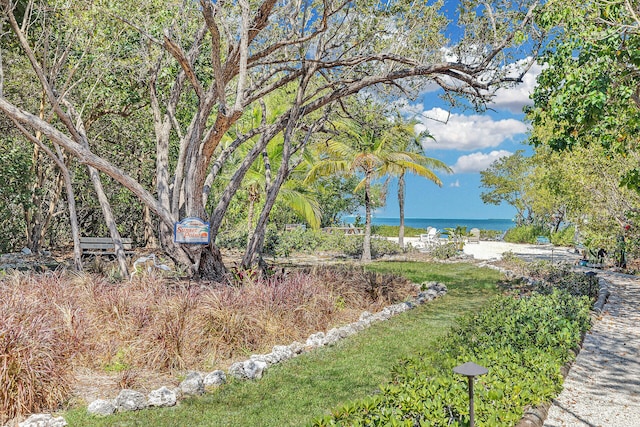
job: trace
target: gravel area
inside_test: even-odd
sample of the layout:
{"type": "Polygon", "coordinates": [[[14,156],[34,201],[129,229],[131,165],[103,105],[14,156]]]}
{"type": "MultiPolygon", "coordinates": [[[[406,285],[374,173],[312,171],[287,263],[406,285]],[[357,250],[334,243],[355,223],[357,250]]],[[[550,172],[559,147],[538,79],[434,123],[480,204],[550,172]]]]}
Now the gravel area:
{"type": "Polygon", "coordinates": [[[640,314],[638,310],[640,306],[640,281],[637,277],[598,270],[598,275],[609,283],[610,297],[601,315],[585,338],[583,346],[564,383],[564,388],[549,410],[544,426],[549,427],[631,427],[640,426],[640,314]]]}

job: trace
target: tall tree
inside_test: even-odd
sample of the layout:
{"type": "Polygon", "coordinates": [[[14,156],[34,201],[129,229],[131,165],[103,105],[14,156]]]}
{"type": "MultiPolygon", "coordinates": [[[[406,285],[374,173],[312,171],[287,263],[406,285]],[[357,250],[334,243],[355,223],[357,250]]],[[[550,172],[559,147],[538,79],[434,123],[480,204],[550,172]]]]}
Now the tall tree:
{"type": "MultiPolygon", "coordinates": [[[[337,174],[360,176],[361,180],[354,190],[364,190],[365,218],[365,230],[362,257],[363,262],[371,262],[371,234],[372,186],[374,180],[397,174],[402,179],[407,170],[438,182],[440,181],[427,166],[433,166],[448,170],[444,163],[407,150],[408,144],[400,143],[403,139],[407,140],[407,134],[401,135],[402,125],[397,122],[393,124],[382,114],[383,110],[380,105],[365,103],[356,104],[357,113],[336,124],[337,135],[326,143],[326,157],[318,161],[310,170],[307,180],[311,182],[321,176],[337,174]]],[[[403,132],[410,132],[407,128],[403,132]]]]}
{"type": "MultiPolygon", "coordinates": [[[[480,108],[498,86],[517,82],[506,65],[523,54],[521,46],[536,50],[542,37],[533,20],[540,4],[539,0],[511,2],[460,1],[461,35],[452,42],[446,40],[449,22],[440,11],[442,3],[395,1],[383,4],[366,2],[278,2],[274,0],[227,2],[166,2],[148,1],[140,12],[137,4],[120,4],[116,7],[110,2],[63,2],[65,13],[47,15],[50,20],[62,19],[88,30],[68,39],[69,52],[85,52],[79,44],[93,47],[92,52],[119,59],[102,63],[112,69],[110,84],[116,85],[145,76],[155,132],[156,175],[154,191],[137,181],[127,168],[119,168],[95,151],[91,131],[84,132],[80,123],[87,123],[86,111],[78,107],[96,98],[95,94],[74,91],[81,80],[86,86],[107,87],[105,80],[94,77],[96,55],[70,55],[60,62],[59,73],[69,81],[68,90],[56,90],[44,76],[38,76],[48,107],[63,126],[57,127],[0,92],[0,111],[59,146],[82,163],[96,169],[128,189],[157,216],[161,226],[161,244],[176,261],[185,265],[191,273],[215,278],[226,273],[214,238],[208,247],[176,245],[170,235],[174,222],[185,216],[208,218],[215,237],[231,201],[249,167],[274,137],[282,132],[285,160],[276,173],[267,200],[271,204],[290,170],[302,148],[294,139],[307,117],[344,98],[364,90],[387,89],[388,93],[418,93],[421,89],[437,85],[450,95],[468,98],[480,108]],[[239,135],[223,150],[219,143],[245,112],[270,93],[286,88],[290,98],[286,109],[271,123],[261,123],[239,135]],[[215,181],[228,157],[243,143],[251,146],[231,182],[217,198],[212,210],[206,213],[203,196],[208,175],[215,181]],[[126,50],[111,51],[106,37],[97,37],[101,45],[95,45],[96,36],[109,34],[116,41],[124,37],[134,41],[126,50]],[[138,62],[121,60],[126,52],[138,62]],[[134,27],[140,36],[132,37],[134,27]]],[[[30,9],[46,15],[55,0],[29,0],[30,9]]],[[[1,0],[4,16],[13,16],[19,1],[1,0]]],[[[12,25],[13,36],[22,39],[29,31],[28,26],[12,25]]],[[[25,76],[2,74],[4,81],[25,76]]],[[[259,246],[260,238],[255,236],[254,249],[259,246]]],[[[266,222],[264,210],[258,224],[266,222]]],[[[33,69],[43,68],[32,60],[33,69]]]]}
{"type": "Polygon", "coordinates": [[[503,157],[497,160],[487,169],[480,172],[481,176],[481,186],[488,190],[481,193],[481,197],[484,203],[499,205],[504,202],[514,207],[517,211],[516,220],[517,225],[533,224],[534,218],[529,190],[531,183],[530,178],[533,168],[529,158],[525,157],[523,150],[518,150],[512,155],[503,157]]]}
{"type": "Polygon", "coordinates": [[[535,136],[531,142],[548,145],[558,150],[586,144],[595,143],[611,154],[636,149],[636,136],[640,130],[640,12],[637,2],[622,0],[597,0],[585,2],[571,0],[550,2],[540,20],[554,35],[541,59],[546,65],[539,78],[534,94],[534,107],[529,110],[529,116],[535,126],[543,126],[552,130],[542,138],[535,136]]]}
{"type": "Polygon", "coordinates": [[[389,145],[398,153],[392,157],[385,164],[382,173],[398,177],[398,186],[397,195],[399,207],[399,216],[400,220],[398,242],[400,246],[404,248],[405,206],[405,174],[412,173],[427,179],[439,186],[443,186],[440,178],[434,173],[434,169],[449,173],[452,172],[451,168],[438,159],[426,157],[420,141],[424,138],[432,137],[427,133],[416,134],[414,121],[405,121],[398,115],[393,125],[386,133],[384,137],[385,143],[389,145]]]}

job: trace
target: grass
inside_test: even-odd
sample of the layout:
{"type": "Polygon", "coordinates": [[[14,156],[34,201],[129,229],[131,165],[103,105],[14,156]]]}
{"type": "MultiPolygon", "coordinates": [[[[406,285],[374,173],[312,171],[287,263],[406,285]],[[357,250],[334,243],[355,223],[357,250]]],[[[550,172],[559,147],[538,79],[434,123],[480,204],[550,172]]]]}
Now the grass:
{"type": "Polygon", "coordinates": [[[437,346],[440,339],[463,313],[479,309],[490,297],[498,293],[496,284],[501,274],[489,269],[480,269],[467,264],[375,263],[369,268],[379,272],[402,273],[415,282],[440,281],[448,285],[449,292],[446,296],[372,327],[332,347],[320,349],[269,369],[262,380],[255,382],[233,381],[216,391],[199,398],[185,400],[177,407],[119,414],[105,418],[96,418],[88,415],[85,409],[77,409],[63,414],[70,426],[180,426],[298,426],[307,424],[314,418],[326,414],[340,404],[375,393],[378,386],[390,379],[391,368],[400,359],[437,346]]]}

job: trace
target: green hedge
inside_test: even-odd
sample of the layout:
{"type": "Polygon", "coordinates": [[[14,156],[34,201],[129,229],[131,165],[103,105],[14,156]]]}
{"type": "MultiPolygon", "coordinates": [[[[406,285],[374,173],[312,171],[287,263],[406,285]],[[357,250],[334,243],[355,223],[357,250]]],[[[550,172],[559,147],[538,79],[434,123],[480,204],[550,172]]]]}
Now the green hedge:
{"type": "Polygon", "coordinates": [[[536,243],[536,238],[539,236],[544,236],[548,237],[549,233],[543,227],[539,226],[527,225],[529,226],[519,226],[508,230],[504,237],[504,241],[511,243],[528,243],[532,244],[536,243]]]}
{"type": "Polygon", "coordinates": [[[465,362],[472,361],[488,368],[489,374],[476,378],[475,417],[477,427],[514,426],[523,414],[523,408],[530,405],[534,406],[551,399],[560,392],[562,380],[560,369],[573,356],[571,350],[578,346],[582,335],[590,326],[589,310],[591,304],[588,297],[574,297],[565,292],[556,291],[548,295],[535,294],[527,298],[499,297],[479,313],[465,318],[444,338],[440,351],[404,360],[396,367],[393,381],[382,387],[380,393],[372,397],[344,405],[323,418],[314,420],[313,426],[345,425],[373,426],[466,426],[469,422],[467,379],[451,372],[454,367],[465,362]]]}
{"type": "MultiPolygon", "coordinates": [[[[284,232],[277,232],[273,230],[268,231],[264,249],[267,254],[285,257],[289,256],[294,253],[303,253],[326,252],[341,253],[349,257],[357,258],[361,256],[364,236],[360,235],[346,235],[342,233],[337,233],[331,234],[319,231],[307,230],[298,229],[284,232]]],[[[403,251],[398,244],[385,238],[378,238],[372,237],[371,242],[371,252],[373,258],[378,258],[387,254],[396,254],[403,251]]]]}
{"type": "Polygon", "coordinates": [[[521,226],[509,229],[505,235],[504,240],[511,243],[526,243],[535,244],[537,236],[543,236],[549,238],[550,242],[559,246],[570,246],[576,243],[574,242],[575,228],[572,226],[566,227],[554,233],[550,233],[545,227],[529,225],[531,226],[521,226]]]}

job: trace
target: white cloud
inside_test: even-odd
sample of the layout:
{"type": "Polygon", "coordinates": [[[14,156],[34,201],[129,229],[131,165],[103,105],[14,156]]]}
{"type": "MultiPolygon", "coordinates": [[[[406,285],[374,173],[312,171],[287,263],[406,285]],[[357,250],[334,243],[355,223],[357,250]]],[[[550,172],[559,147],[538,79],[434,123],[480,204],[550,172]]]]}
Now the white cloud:
{"type": "Polygon", "coordinates": [[[435,139],[426,139],[422,141],[424,149],[451,149],[465,151],[470,151],[495,147],[507,140],[513,139],[517,135],[523,134],[527,131],[527,127],[521,120],[511,119],[494,120],[487,115],[471,115],[467,116],[448,112],[440,108],[434,108],[415,116],[422,122],[416,125],[416,131],[423,131],[427,129],[435,139]]]}
{"type": "Polygon", "coordinates": [[[458,188],[460,187],[460,183],[459,180],[454,181],[456,182],[450,183],[449,187],[450,186],[451,187],[458,188]]]}
{"type": "Polygon", "coordinates": [[[487,154],[478,152],[462,156],[458,158],[456,163],[452,167],[455,173],[461,173],[478,172],[486,169],[496,160],[500,158],[512,155],[513,153],[506,150],[494,150],[487,154]]]}
{"type": "MultiPolygon", "coordinates": [[[[495,96],[489,105],[490,108],[501,110],[507,110],[515,114],[522,113],[523,106],[534,104],[530,97],[537,83],[537,78],[544,67],[538,63],[534,63],[530,70],[523,76],[522,82],[512,87],[506,88],[501,88],[497,90],[495,96]]],[[[513,77],[517,76],[516,72],[517,64],[513,66],[514,72],[513,77]]]]}

